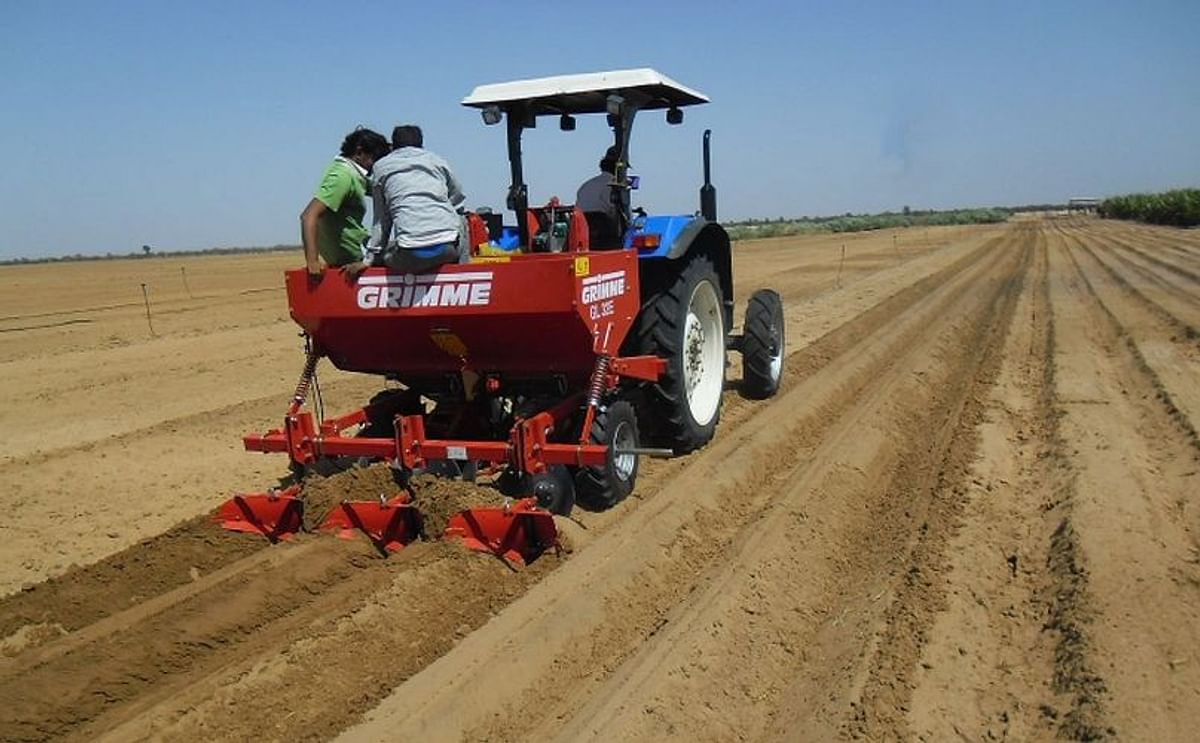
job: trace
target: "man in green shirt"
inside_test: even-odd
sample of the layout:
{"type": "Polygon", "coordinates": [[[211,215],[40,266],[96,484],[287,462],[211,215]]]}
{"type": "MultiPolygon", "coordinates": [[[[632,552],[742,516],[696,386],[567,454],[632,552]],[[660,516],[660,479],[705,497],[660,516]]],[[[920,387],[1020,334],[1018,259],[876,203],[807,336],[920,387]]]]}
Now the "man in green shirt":
{"type": "Polygon", "coordinates": [[[319,280],[323,274],[322,259],[327,266],[354,266],[362,262],[363,244],[370,232],[363,224],[365,213],[365,198],[369,192],[368,176],[375,161],[390,152],[389,144],[383,136],[369,129],[359,128],[347,135],[341,146],[340,154],[326,170],[314,196],[301,214],[302,239],[307,270],[311,278],[319,280]]]}

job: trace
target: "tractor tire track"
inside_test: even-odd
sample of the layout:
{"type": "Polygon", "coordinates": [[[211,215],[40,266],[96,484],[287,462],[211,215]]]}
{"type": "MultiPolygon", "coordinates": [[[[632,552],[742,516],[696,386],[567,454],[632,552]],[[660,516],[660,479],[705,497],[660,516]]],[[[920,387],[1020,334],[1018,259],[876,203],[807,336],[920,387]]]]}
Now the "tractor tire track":
{"type": "Polygon", "coordinates": [[[1100,223],[1113,235],[1145,242],[1165,250],[1174,255],[1200,266],[1200,236],[1193,230],[1187,230],[1107,221],[1100,223]]]}
{"type": "Polygon", "coordinates": [[[1164,399],[1161,381],[1135,342],[1133,332],[1104,302],[1095,266],[1079,259],[1087,252],[1061,234],[1052,235],[1052,268],[1065,288],[1055,312],[1059,397],[1062,408],[1061,433],[1075,471],[1070,516],[1057,538],[1069,546],[1070,559],[1060,562],[1061,569],[1081,575],[1084,594],[1080,642],[1090,675],[1103,668],[1103,677],[1092,680],[1103,702],[1105,728],[1084,730],[1142,740],[1188,739],[1200,722],[1200,672],[1195,651],[1200,631],[1193,619],[1200,610],[1197,530],[1200,526],[1200,510],[1193,502],[1200,451],[1194,437],[1164,399]]]}
{"type": "Polygon", "coordinates": [[[1194,423],[1200,419],[1200,391],[1196,385],[1196,367],[1200,360],[1200,355],[1193,344],[1179,344],[1178,333],[1181,323],[1172,315],[1163,312],[1160,306],[1149,302],[1112,268],[1099,259],[1079,237],[1060,232],[1070,258],[1110,325],[1119,329],[1119,337],[1143,375],[1149,380],[1165,411],[1188,439],[1200,452],[1200,439],[1194,423]],[[1089,280],[1073,250],[1081,251],[1093,265],[1115,281],[1115,288],[1126,291],[1114,291],[1104,282],[1089,280]]]}
{"type": "Polygon", "coordinates": [[[1056,388],[1054,307],[1047,235],[1044,229],[1037,235],[1034,273],[1020,300],[997,380],[986,400],[984,418],[979,428],[980,446],[964,495],[963,517],[947,553],[952,555],[940,613],[928,631],[931,641],[924,647],[907,716],[910,733],[921,740],[975,740],[1092,739],[1109,734],[1103,715],[1104,686],[1088,653],[1086,576],[1079,568],[1078,548],[1070,523],[1075,476],[1058,425],[1061,414],[1056,388]]]}
{"type": "Polygon", "coordinates": [[[1174,317],[1191,337],[1196,337],[1196,329],[1200,324],[1200,300],[1197,296],[1200,282],[1191,287],[1181,286],[1153,266],[1148,266],[1129,256],[1128,251],[1119,244],[1092,234],[1072,231],[1068,233],[1100,260],[1099,251],[1109,257],[1102,261],[1116,281],[1122,282],[1170,315],[1174,317]]]}
{"type": "Polygon", "coordinates": [[[1159,299],[1152,298],[1125,275],[1097,255],[1096,251],[1087,244],[1084,239],[1066,232],[1060,233],[1075,240],[1080,250],[1084,251],[1103,269],[1109,280],[1118,285],[1165,321],[1177,329],[1180,339],[1193,344],[1200,343],[1200,330],[1180,313],[1175,311],[1159,299]]]}
{"type": "MultiPolygon", "coordinates": [[[[1171,243],[1162,243],[1146,236],[1142,236],[1126,238],[1113,236],[1105,238],[1101,233],[1100,238],[1105,241],[1136,256],[1144,263],[1169,272],[1177,280],[1181,279],[1190,284],[1200,283],[1200,273],[1167,259],[1176,256],[1170,251],[1171,243]],[[1160,255],[1155,255],[1149,250],[1158,250],[1160,255]]],[[[1181,262],[1190,263],[1196,258],[1185,252],[1181,262]]]]}

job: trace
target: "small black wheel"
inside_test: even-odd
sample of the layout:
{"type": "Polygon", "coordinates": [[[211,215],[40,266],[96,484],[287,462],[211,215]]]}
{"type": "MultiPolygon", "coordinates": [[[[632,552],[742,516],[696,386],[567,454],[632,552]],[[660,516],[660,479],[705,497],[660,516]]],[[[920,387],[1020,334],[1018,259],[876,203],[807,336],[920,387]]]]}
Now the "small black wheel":
{"type": "Polygon", "coordinates": [[[516,471],[510,468],[505,468],[495,479],[494,484],[498,491],[503,495],[507,497],[516,497],[521,494],[526,484],[525,477],[520,474],[516,471]]]}
{"type": "Polygon", "coordinates": [[[637,475],[639,459],[638,455],[627,451],[638,448],[639,444],[637,417],[633,407],[628,401],[618,400],[599,410],[592,425],[590,442],[610,447],[605,464],[599,466],[579,468],[574,479],[579,500],[592,508],[603,509],[610,508],[626,498],[633,490],[637,475]]]}
{"type": "Polygon", "coordinates": [[[774,290],[764,289],[754,293],[749,300],[745,317],[742,351],[743,363],[742,391],[744,396],[753,399],[766,399],[776,394],[780,386],[785,349],[785,329],[782,305],[779,295],[774,290]]]}
{"type": "Polygon", "coordinates": [[[398,414],[416,414],[425,412],[418,394],[408,390],[385,389],[370,398],[367,408],[368,420],[358,433],[356,437],[373,438],[391,438],[395,436],[394,416],[398,414]]]}
{"type": "Polygon", "coordinates": [[[528,491],[536,498],[538,505],[556,515],[569,516],[575,503],[576,493],[574,480],[567,468],[562,465],[551,465],[546,472],[532,475],[528,479],[528,491]]]}
{"type": "Polygon", "coordinates": [[[502,495],[512,498],[524,498],[532,495],[537,501],[538,505],[554,514],[566,516],[570,515],[576,501],[575,479],[570,469],[562,465],[551,465],[546,472],[532,475],[523,475],[511,469],[505,469],[496,479],[494,484],[502,495]]]}

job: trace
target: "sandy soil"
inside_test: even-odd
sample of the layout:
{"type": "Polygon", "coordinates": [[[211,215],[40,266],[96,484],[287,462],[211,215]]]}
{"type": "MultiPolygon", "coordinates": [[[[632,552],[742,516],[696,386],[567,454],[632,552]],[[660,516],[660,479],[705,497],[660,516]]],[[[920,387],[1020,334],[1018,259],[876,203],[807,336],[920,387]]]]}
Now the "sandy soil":
{"type": "MultiPolygon", "coordinates": [[[[737,294],[772,285],[784,297],[791,350],[779,397],[754,403],[729,390],[713,444],[683,459],[645,462],[635,496],[613,510],[561,522],[573,548],[520,569],[440,542],[420,542],[385,560],[365,543],[310,534],[276,546],[217,531],[204,515],[232,490],[262,488],[287,475],[283,461],[240,451],[240,433],[276,425],[301,362],[300,343],[283,307],[278,274],[295,256],[147,260],[0,269],[0,378],[5,384],[0,588],[0,739],[469,740],[1187,739],[1200,722],[1200,542],[1199,474],[1200,234],[1075,218],[1018,220],[1006,225],[760,241],[736,247],[737,294]],[[141,283],[150,290],[154,335],[146,322],[141,283]]],[[[330,502],[351,494],[374,497],[394,486],[386,472],[350,470],[312,487],[330,502]]],[[[347,409],[379,388],[378,381],[324,371],[326,407],[347,409]]],[[[495,492],[434,485],[420,497],[430,500],[495,499],[495,492]]]]}

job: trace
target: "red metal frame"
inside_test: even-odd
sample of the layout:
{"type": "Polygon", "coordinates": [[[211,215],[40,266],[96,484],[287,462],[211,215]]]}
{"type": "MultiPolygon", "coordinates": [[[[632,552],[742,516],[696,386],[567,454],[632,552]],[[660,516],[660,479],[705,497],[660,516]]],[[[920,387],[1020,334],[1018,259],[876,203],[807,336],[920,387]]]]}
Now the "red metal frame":
{"type": "Polygon", "coordinates": [[[243,440],[246,450],[268,453],[287,453],[294,462],[303,465],[311,464],[320,458],[342,456],[379,458],[397,462],[410,469],[422,467],[435,460],[459,460],[511,466],[518,471],[533,474],[542,472],[552,465],[601,466],[607,461],[607,447],[595,444],[551,442],[548,435],[584,405],[582,394],[576,394],[547,410],[517,421],[506,441],[431,438],[427,436],[424,415],[396,415],[396,438],[344,436],[343,431],[366,421],[365,408],[317,425],[311,412],[305,411],[286,416],[284,428],[245,436],[243,440]]]}

